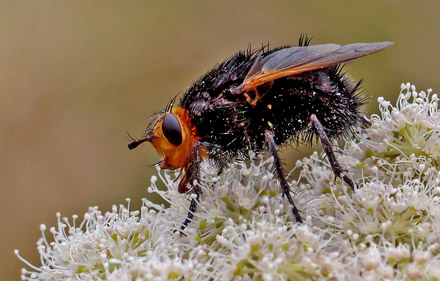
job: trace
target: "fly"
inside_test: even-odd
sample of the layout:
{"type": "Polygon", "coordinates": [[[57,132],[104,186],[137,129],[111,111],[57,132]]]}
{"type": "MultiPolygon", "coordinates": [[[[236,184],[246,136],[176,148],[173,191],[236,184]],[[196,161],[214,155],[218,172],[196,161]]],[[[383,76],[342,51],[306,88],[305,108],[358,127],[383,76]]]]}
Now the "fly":
{"type": "Polygon", "coordinates": [[[216,66],[190,86],[183,95],[176,106],[176,98],[163,110],[157,113],[148,126],[144,137],[129,144],[129,149],[133,149],[143,142],[150,142],[161,157],[161,169],[181,169],[181,177],[178,189],[180,193],[190,192],[194,194],[187,217],[180,228],[185,229],[192,219],[202,192],[200,186],[200,165],[203,160],[208,159],[221,170],[233,161],[247,159],[249,151],[259,152],[267,151],[274,157],[274,164],[283,194],[291,205],[296,222],[302,222],[302,218],[292,198],[278,152],[278,145],[303,142],[310,145],[313,138],[319,138],[335,176],[341,179],[354,190],[355,184],[345,173],[338,161],[331,146],[332,141],[351,134],[356,130],[368,125],[361,112],[361,106],[366,102],[360,92],[360,82],[352,83],[342,71],[343,63],[381,51],[394,43],[390,42],[360,43],[344,45],[331,44],[309,45],[311,39],[307,35],[300,37],[298,46],[277,48],[270,50],[267,46],[256,50],[240,51],[216,66]]]}

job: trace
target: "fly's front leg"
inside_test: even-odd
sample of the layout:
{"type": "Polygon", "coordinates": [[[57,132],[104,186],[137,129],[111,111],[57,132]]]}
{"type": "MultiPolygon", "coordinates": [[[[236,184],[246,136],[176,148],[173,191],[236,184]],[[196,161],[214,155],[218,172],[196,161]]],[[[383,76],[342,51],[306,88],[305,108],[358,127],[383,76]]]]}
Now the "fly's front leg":
{"type": "Polygon", "coordinates": [[[283,198],[285,195],[292,207],[293,216],[294,215],[297,222],[302,223],[302,219],[299,213],[299,211],[295,205],[293,200],[290,194],[290,189],[284,174],[284,171],[282,167],[280,158],[278,154],[277,147],[273,137],[273,133],[270,131],[266,131],[265,135],[266,139],[266,143],[268,144],[269,151],[273,157],[276,170],[279,179],[283,194],[283,198]]]}
{"type": "Polygon", "coordinates": [[[330,140],[329,140],[327,135],[325,132],[324,128],[314,113],[310,117],[311,122],[315,128],[320,138],[322,145],[323,148],[326,154],[332,169],[336,177],[342,178],[354,191],[355,187],[355,186],[352,180],[347,176],[343,173],[343,170],[336,158],[333,149],[332,149],[330,140]]]}
{"type": "Polygon", "coordinates": [[[181,233],[188,225],[192,220],[196,211],[198,203],[202,194],[202,191],[199,185],[200,179],[200,162],[199,143],[197,140],[194,147],[192,163],[187,171],[188,174],[186,175],[187,179],[187,182],[192,188],[190,192],[196,196],[192,198],[187,216],[182,225],[180,229],[181,233]]]}

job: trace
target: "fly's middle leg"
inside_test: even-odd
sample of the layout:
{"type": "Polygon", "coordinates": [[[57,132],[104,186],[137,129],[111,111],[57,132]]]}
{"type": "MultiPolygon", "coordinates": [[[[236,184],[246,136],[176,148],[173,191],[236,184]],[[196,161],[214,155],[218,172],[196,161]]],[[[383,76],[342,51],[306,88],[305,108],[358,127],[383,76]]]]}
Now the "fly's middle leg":
{"type": "Polygon", "coordinates": [[[273,132],[269,131],[266,131],[265,135],[269,150],[274,159],[274,163],[278,177],[279,179],[283,194],[288,200],[288,201],[292,207],[292,211],[295,218],[297,222],[301,223],[303,222],[298,210],[292,198],[290,193],[290,189],[288,183],[284,174],[284,172],[279,155],[277,150],[277,146],[274,140],[273,136],[273,132]]]}
{"type": "Polygon", "coordinates": [[[355,185],[349,177],[345,175],[342,168],[336,158],[333,150],[331,146],[331,143],[321,123],[314,113],[310,117],[311,122],[315,128],[319,136],[324,150],[326,154],[332,169],[335,176],[343,179],[354,191],[355,185]]]}

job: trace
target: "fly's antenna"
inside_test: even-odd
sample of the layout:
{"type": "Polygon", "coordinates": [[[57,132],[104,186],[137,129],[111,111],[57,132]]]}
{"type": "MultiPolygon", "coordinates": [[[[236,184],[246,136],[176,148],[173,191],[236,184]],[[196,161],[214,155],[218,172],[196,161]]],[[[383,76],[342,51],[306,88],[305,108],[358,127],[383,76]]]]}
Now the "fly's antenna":
{"type": "Polygon", "coordinates": [[[139,145],[146,141],[148,141],[148,139],[147,138],[143,138],[145,139],[136,140],[128,144],[128,148],[131,150],[135,148],[139,145]]]}
{"type": "Polygon", "coordinates": [[[148,134],[145,138],[137,140],[132,137],[129,133],[127,133],[129,140],[131,140],[132,141],[128,144],[128,148],[131,150],[135,148],[141,144],[147,141],[151,141],[152,140],[151,136],[148,136],[148,134]]]}

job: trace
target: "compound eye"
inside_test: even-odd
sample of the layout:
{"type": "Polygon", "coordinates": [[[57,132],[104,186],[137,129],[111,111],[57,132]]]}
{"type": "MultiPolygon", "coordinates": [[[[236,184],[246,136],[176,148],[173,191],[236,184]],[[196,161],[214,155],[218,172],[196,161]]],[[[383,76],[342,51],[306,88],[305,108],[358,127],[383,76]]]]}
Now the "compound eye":
{"type": "Polygon", "coordinates": [[[163,134],[170,143],[176,146],[180,145],[182,142],[182,132],[180,124],[178,120],[175,115],[174,115],[170,113],[163,118],[162,127],[163,134]]]}

